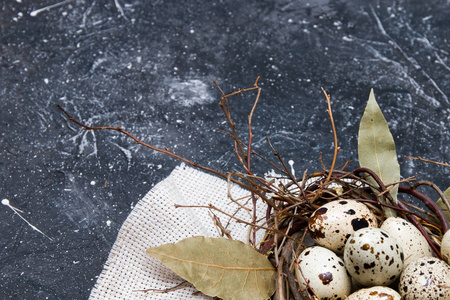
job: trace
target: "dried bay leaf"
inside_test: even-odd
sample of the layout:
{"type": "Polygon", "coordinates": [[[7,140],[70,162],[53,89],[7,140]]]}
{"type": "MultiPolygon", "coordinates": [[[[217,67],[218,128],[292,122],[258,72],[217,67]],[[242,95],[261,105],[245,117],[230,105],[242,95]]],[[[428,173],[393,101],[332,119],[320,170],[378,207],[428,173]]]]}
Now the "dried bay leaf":
{"type": "Polygon", "coordinates": [[[253,248],[239,241],[222,238],[215,238],[199,236],[195,236],[180,241],[175,244],[171,243],[147,249],[148,254],[160,260],[163,264],[182,277],[193,284],[195,288],[207,295],[219,297],[223,299],[268,299],[275,292],[275,281],[276,271],[266,256],[259,253],[253,248]]]}
{"type": "MultiPolygon", "coordinates": [[[[400,180],[400,167],[397,158],[394,140],[388,126],[387,122],[382,113],[380,108],[377,103],[372,89],[370,93],[369,99],[360,123],[358,138],[358,157],[360,166],[371,169],[378,175],[385,185],[395,182],[400,180]]],[[[389,191],[395,203],[397,202],[398,186],[395,186],[389,191]]],[[[387,217],[392,216],[396,216],[396,212],[388,208],[383,208],[387,217]]],[[[375,183],[371,177],[368,181],[375,183]]]]}

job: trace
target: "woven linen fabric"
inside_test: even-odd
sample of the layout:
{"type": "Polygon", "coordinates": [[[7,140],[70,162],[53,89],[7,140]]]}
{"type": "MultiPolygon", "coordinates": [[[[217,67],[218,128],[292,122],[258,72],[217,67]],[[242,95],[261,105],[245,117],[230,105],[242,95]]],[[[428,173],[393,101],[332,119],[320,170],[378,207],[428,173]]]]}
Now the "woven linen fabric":
{"type": "MultiPolygon", "coordinates": [[[[207,205],[212,204],[222,210],[232,214],[237,211],[236,217],[251,222],[251,213],[243,209],[238,210],[238,205],[229,199],[228,190],[233,199],[246,206],[251,207],[249,192],[234,184],[228,184],[225,180],[186,166],[182,165],[174,169],[168,177],[156,185],[139,201],[122,226],[102,271],[90,295],[90,300],[105,299],[213,299],[200,293],[194,294],[196,290],[192,287],[183,288],[167,293],[159,293],[151,291],[146,293],[136,290],[171,288],[182,282],[182,278],[167,268],[158,260],[148,255],[145,249],[167,243],[174,243],[188,237],[200,235],[212,237],[220,237],[207,208],[175,208],[174,204],[187,205],[207,205]]],[[[248,233],[248,227],[216,211],[211,211],[219,217],[221,222],[230,231],[232,238],[246,242],[248,233]]],[[[257,210],[258,216],[265,216],[265,207],[260,204],[257,210]]],[[[263,233],[260,229],[258,237],[262,237],[263,233]]]]}

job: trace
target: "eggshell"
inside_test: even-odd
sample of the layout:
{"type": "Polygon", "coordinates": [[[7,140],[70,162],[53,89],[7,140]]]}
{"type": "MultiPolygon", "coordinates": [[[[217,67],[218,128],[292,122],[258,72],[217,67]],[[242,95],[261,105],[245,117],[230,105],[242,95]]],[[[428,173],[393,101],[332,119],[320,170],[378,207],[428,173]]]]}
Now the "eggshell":
{"type": "Polygon", "coordinates": [[[352,293],[346,300],[401,300],[401,297],[399,293],[393,289],[388,287],[382,286],[376,286],[369,288],[361,289],[356,292],[352,293]]]}
{"type": "Polygon", "coordinates": [[[441,253],[443,260],[449,264],[450,264],[450,230],[445,233],[441,242],[441,253]]]}
{"type": "Polygon", "coordinates": [[[404,300],[420,299],[427,300],[450,299],[450,266],[442,260],[432,257],[424,257],[412,262],[405,268],[400,277],[399,288],[399,292],[404,300]]]}
{"type": "Polygon", "coordinates": [[[314,293],[322,299],[344,299],[351,291],[351,280],[344,266],[342,259],[337,256],[334,252],[323,247],[317,246],[313,246],[305,249],[298,257],[298,264],[296,270],[296,274],[301,290],[306,291],[310,290],[308,286],[314,290],[314,293]]]}
{"type": "Polygon", "coordinates": [[[317,244],[327,248],[339,254],[343,254],[345,243],[350,236],[358,229],[366,227],[378,227],[376,217],[368,207],[364,204],[354,200],[335,200],[337,201],[332,201],[322,206],[314,212],[311,216],[308,224],[309,232],[311,236],[317,244]]]}
{"type": "Polygon", "coordinates": [[[391,237],[395,238],[402,248],[404,253],[405,260],[404,261],[404,268],[413,261],[419,258],[429,256],[433,256],[432,251],[428,243],[425,238],[422,234],[413,224],[402,218],[398,217],[390,217],[384,221],[380,228],[388,232],[391,236],[391,237]]]}
{"type": "Polygon", "coordinates": [[[403,252],[401,247],[395,239],[390,236],[387,232],[381,229],[372,227],[357,230],[347,241],[344,252],[344,262],[347,269],[351,276],[357,281],[364,286],[372,286],[381,285],[386,286],[392,284],[399,276],[403,268],[403,252]]]}

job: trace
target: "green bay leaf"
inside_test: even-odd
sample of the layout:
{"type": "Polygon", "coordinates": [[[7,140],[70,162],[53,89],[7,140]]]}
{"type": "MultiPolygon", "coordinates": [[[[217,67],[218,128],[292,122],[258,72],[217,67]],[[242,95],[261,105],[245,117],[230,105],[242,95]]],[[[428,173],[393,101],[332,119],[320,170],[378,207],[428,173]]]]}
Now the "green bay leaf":
{"type": "MultiPolygon", "coordinates": [[[[358,138],[358,158],[361,167],[369,168],[377,174],[383,182],[386,185],[394,182],[400,180],[400,167],[397,158],[394,140],[388,126],[387,122],[382,113],[380,108],[377,103],[372,89],[370,93],[369,99],[360,123],[358,138]]],[[[390,193],[395,203],[397,202],[398,185],[391,189],[390,193]]],[[[384,210],[387,217],[396,215],[395,211],[386,207],[384,210]]],[[[370,177],[369,181],[375,183],[370,177]]]]}
{"type": "Polygon", "coordinates": [[[226,300],[249,299],[268,299],[275,292],[275,281],[276,271],[266,256],[259,253],[252,247],[239,241],[222,238],[215,238],[199,236],[195,236],[180,241],[174,244],[172,243],[146,249],[148,254],[158,259],[166,266],[192,284],[200,291],[209,296],[216,296],[226,300]]]}

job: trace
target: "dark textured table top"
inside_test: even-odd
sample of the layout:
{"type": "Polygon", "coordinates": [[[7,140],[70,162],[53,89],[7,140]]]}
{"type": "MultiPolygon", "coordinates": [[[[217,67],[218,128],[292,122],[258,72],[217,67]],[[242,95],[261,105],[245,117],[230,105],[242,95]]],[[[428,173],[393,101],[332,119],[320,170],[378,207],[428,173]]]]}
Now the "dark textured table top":
{"type": "MultiPolygon", "coordinates": [[[[320,152],[325,164],[330,164],[333,152],[333,138],[321,86],[330,93],[341,148],[338,165],[352,158],[351,168],[357,166],[357,135],[359,121],[372,87],[396,141],[403,178],[419,173],[421,179],[432,180],[442,189],[448,188],[450,169],[403,158],[403,155],[420,156],[439,161],[450,161],[450,100],[450,10],[447,1],[332,1],[89,1],[10,1],[1,1],[0,160],[0,198],[9,200],[10,205],[24,212],[20,214],[49,238],[35,230],[6,205],[0,208],[0,299],[87,299],[106,259],[121,225],[136,203],[157,183],[167,176],[181,162],[133,143],[129,138],[114,132],[86,132],[68,121],[57,108],[57,103],[88,125],[119,125],[155,147],[166,147],[187,158],[224,172],[238,169],[231,140],[218,130],[227,128],[218,103],[220,95],[212,80],[217,81],[226,92],[252,86],[258,76],[263,90],[253,121],[254,148],[265,155],[272,156],[264,136],[270,136],[273,144],[286,160],[292,160],[297,174],[320,169],[320,152]]],[[[245,138],[247,117],[253,103],[254,93],[232,99],[232,111],[239,131],[245,138]]],[[[255,163],[254,170],[260,175],[269,170],[268,165],[255,163]]]]}

